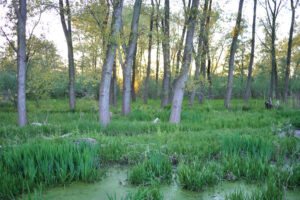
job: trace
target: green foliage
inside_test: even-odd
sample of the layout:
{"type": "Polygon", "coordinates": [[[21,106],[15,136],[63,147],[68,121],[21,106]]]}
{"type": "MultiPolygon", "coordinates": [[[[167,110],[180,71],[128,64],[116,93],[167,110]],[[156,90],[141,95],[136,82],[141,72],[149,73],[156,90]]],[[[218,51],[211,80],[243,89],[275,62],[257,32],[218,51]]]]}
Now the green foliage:
{"type": "Polygon", "coordinates": [[[169,160],[166,158],[160,153],[153,152],[149,152],[147,156],[149,157],[144,160],[144,161],[131,169],[128,173],[128,178],[131,183],[137,185],[147,185],[151,183],[151,181],[156,181],[161,183],[166,182],[170,182],[170,181],[172,177],[172,166],[169,160]]]}
{"type": "Polygon", "coordinates": [[[40,185],[49,186],[53,186],[63,184],[67,184],[73,181],[81,181],[90,182],[99,179],[102,172],[99,168],[99,162],[97,159],[97,153],[96,148],[88,144],[82,143],[78,145],[68,142],[57,143],[40,141],[36,143],[30,143],[1,150],[0,153],[0,168],[1,172],[0,177],[0,199],[11,199],[25,192],[28,192],[40,185]]]}
{"type": "Polygon", "coordinates": [[[12,72],[8,72],[2,71],[0,69],[0,92],[6,92],[7,97],[16,104],[17,102],[17,78],[16,74],[12,72]]]}
{"type": "MultiPolygon", "coordinates": [[[[299,139],[295,137],[279,137],[272,132],[272,124],[277,127],[284,123],[289,119],[298,116],[296,112],[285,106],[282,110],[264,110],[264,100],[250,100],[248,105],[251,109],[243,111],[243,100],[232,100],[232,108],[228,110],[224,108],[222,100],[213,100],[205,101],[203,105],[197,105],[193,108],[189,108],[187,99],[183,102],[182,123],[178,125],[168,124],[169,109],[160,109],[160,102],[150,100],[148,105],[144,105],[139,101],[132,104],[132,114],[125,117],[120,115],[120,107],[112,108],[113,115],[111,123],[106,127],[102,127],[98,121],[98,102],[92,99],[77,99],[77,111],[69,111],[68,101],[63,99],[42,99],[38,109],[33,101],[28,101],[28,117],[30,122],[41,122],[41,126],[30,125],[22,128],[17,127],[17,113],[12,104],[0,104],[0,149],[1,187],[8,200],[22,193],[37,190],[42,185],[44,190],[50,187],[69,183],[73,181],[93,181],[100,177],[90,172],[92,178],[84,178],[77,174],[84,173],[76,169],[74,162],[74,174],[64,167],[68,163],[69,157],[80,160],[76,147],[65,138],[59,138],[62,134],[73,133],[69,138],[90,137],[96,139],[100,145],[93,147],[88,155],[92,155],[89,160],[94,160],[96,164],[106,165],[121,164],[129,165],[128,180],[135,185],[162,184],[171,182],[173,169],[176,167],[174,178],[186,189],[200,191],[217,184],[224,180],[232,181],[239,180],[266,186],[266,181],[273,177],[277,188],[293,188],[299,186],[300,168],[298,163],[299,139]],[[41,167],[35,167],[39,163],[58,168],[49,163],[49,159],[45,159],[41,162],[37,162],[37,156],[39,151],[51,158],[54,163],[61,163],[61,170],[46,170],[41,167]],[[21,155],[27,159],[26,163],[17,160],[21,155]],[[5,158],[15,164],[8,168],[5,158]],[[159,123],[151,123],[156,117],[160,119],[159,123]],[[32,174],[41,174],[31,179],[32,174]],[[49,148],[50,153],[43,153],[49,148]],[[23,169],[17,167],[22,163],[23,169]],[[25,170],[28,175],[24,178],[25,170]],[[58,153],[58,150],[66,153],[58,153]]],[[[269,191],[275,192],[270,185],[268,190],[259,192],[259,194],[269,191]]],[[[99,165],[91,167],[100,173],[99,165]]],[[[88,153],[89,147],[84,147],[88,153]]]]}
{"type": "Polygon", "coordinates": [[[198,161],[194,162],[196,163],[185,164],[181,164],[178,169],[177,172],[178,178],[181,185],[184,189],[187,189],[193,191],[200,191],[204,189],[205,187],[214,185],[218,183],[222,179],[223,175],[223,169],[221,165],[219,163],[215,162],[211,162],[203,164],[198,161]]]}

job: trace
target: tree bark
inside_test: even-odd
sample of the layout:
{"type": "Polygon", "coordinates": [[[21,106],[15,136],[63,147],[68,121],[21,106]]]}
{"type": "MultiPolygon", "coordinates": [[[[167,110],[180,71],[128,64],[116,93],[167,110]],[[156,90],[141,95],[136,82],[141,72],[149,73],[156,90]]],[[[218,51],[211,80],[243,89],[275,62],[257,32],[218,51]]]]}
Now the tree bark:
{"type": "Polygon", "coordinates": [[[102,72],[101,78],[101,82],[99,96],[99,115],[100,123],[105,126],[110,122],[109,101],[109,97],[111,77],[114,62],[116,54],[116,50],[118,45],[117,42],[118,34],[121,28],[122,20],[123,2],[125,1],[121,0],[114,0],[113,3],[113,16],[111,24],[111,31],[109,36],[109,40],[107,43],[107,47],[106,58],[105,56],[102,72]]]}
{"type": "Polygon", "coordinates": [[[131,27],[131,31],[126,56],[125,65],[123,75],[123,94],[122,109],[122,113],[124,116],[129,114],[131,111],[130,101],[131,89],[131,69],[133,64],[134,54],[137,42],[138,31],[138,27],[140,12],[142,1],[143,0],[135,0],[133,17],[132,20],[131,27]]]}
{"type": "Polygon", "coordinates": [[[112,106],[117,107],[117,84],[116,69],[116,60],[115,58],[113,65],[113,69],[111,82],[110,89],[110,105],[114,105],[112,106]]]}
{"type": "Polygon", "coordinates": [[[136,58],[137,50],[137,43],[134,51],[133,61],[132,72],[131,88],[131,97],[133,102],[136,102],[136,97],[135,86],[136,72],[137,62],[136,58]]]}
{"type": "Polygon", "coordinates": [[[241,21],[243,4],[244,0],[240,0],[239,5],[238,14],[235,27],[234,29],[234,33],[230,51],[229,68],[228,74],[227,93],[226,93],[224,105],[228,108],[230,107],[230,102],[232,90],[233,78],[234,59],[235,54],[237,46],[237,40],[240,30],[240,23],[241,21]]]}
{"type": "Polygon", "coordinates": [[[163,44],[163,48],[164,66],[163,87],[162,88],[162,97],[161,106],[163,107],[167,105],[169,101],[168,99],[169,95],[169,91],[170,75],[170,48],[169,39],[170,41],[169,34],[169,15],[170,13],[169,0],[165,0],[165,6],[164,11],[165,13],[163,30],[164,36],[162,43],[163,44]]]}
{"type": "Polygon", "coordinates": [[[272,0],[265,0],[265,7],[267,15],[267,20],[270,30],[271,28],[271,33],[267,32],[271,37],[271,49],[270,54],[272,62],[271,79],[270,83],[269,98],[271,100],[273,99],[274,85],[275,87],[275,91],[276,99],[279,100],[279,96],[278,79],[277,69],[276,52],[275,39],[276,41],[276,20],[281,7],[283,1],[282,0],[276,1],[272,0]],[[273,3],[273,9],[272,7],[271,3],[272,5],[273,3]]]}
{"type": "MultiPolygon", "coordinates": [[[[184,25],[182,31],[181,38],[179,42],[178,49],[176,57],[176,65],[175,78],[175,80],[178,75],[179,71],[182,51],[184,39],[186,31],[187,22],[188,18],[186,10],[189,9],[190,9],[191,0],[189,0],[188,3],[188,8],[184,7],[185,11],[184,21],[184,25]]],[[[185,0],[182,1],[185,2],[185,0]]],[[[185,3],[184,4],[185,6],[185,3]]]]}
{"type": "Polygon", "coordinates": [[[75,109],[76,106],[75,101],[75,87],[74,89],[75,75],[74,59],[73,50],[72,34],[71,23],[71,13],[70,9],[69,0],[66,0],[66,8],[64,8],[63,0],[59,0],[59,6],[61,22],[65,36],[67,42],[68,50],[68,54],[69,74],[69,105],[71,109],[75,109]],[[67,23],[66,25],[65,14],[67,15],[67,23]]]}
{"type": "Polygon", "coordinates": [[[192,53],[193,43],[195,24],[197,17],[199,2],[199,0],[193,0],[188,22],[188,29],[186,39],[184,52],[183,59],[183,63],[180,74],[175,83],[174,96],[173,96],[171,113],[169,121],[171,123],[179,123],[181,119],[181,112],[182,104],[184,93],[184,89],[186,85],[187,76],[189,71],[191,60],[192,53]]]}
{"type": "Polygon", "coordinates": [[[252,77],[253,64],[254,60],[255,42],[255,38],[256,20],[256,16],[257,0],[254,0],[253,17],[252,32],[251,49],[250,60],[248,68],[248,74],[246,90],[244,99],[244,103],[247,103],[248,101],[251,89],[252,77]]]}
{"type": "Polygon", "coordinates": [[[156,61],[156,67],[155,84],[155,94],[154,99],[157,100],[158,94],[158,84],[159,72],[159,68],[160,52],[160,47],[159,30],[159,4],[157,3],[156,7],[157,11],[156,16],[155,22],[156,20],[156,28],[157,44],[156,61]]]}
{"type": "MultiPolygon", "coordinates": [[[[201,19],[200,32],[198,38],[198,50],[197,55],[195,60],[196,64],[196,68],[194,78],[194,80],[197,80],[199,76],[200,64],[201,64],[200,60],[202,52],[203,39],[206,19],[207,12],[208,6],[208,0],[205,0],[203,11],[202,15],[200,21],[201,19]]],[[[193,107],[194,103],[194,99],[196,94],[196,89],[198,88],[194,88],[191,93],[189,102],[189,106],[193,107]]]]}
{"type": "Polygon", "coordinates": [[[18,124],[20,127],[24,126],[28,124],[27,116],[26,97],[26,31],[27,9],[27,4],[26,0],[19,0],[19,8],[17,11],[17,19],[18,17],[17,29],[18,47],[17,52],[18,74],[18,124]]]}
{"type": "Polygon", "coordinates": [[[151,0],[152,9],[151,10],[150,22],[149,39],[148,54],[148,58],[147,73],[145,81],[144,96],[143,95],[144,104],[147,104],[148,96],[148,91],[150,75],[151,65],[151,58],[152,42],[152,36],[153,24],[154,8],[154,4],[153,0],[151,0]]]}
{"type": "MultiPolygon", "coordinates": [[[[203,42],[201,54],[201,68],[200,72],[202,75],[203,80],[201,82],[199,90],[200,90],[199,94],[198,101],[199,104],[203,104],[204,92],[204,84],[206,72],[206,58],[208,50],[208,37],[209,31],[210,15],[207,15],[206,18],[206,23],[203,38],[203,42]]],[[[210,0],[209,10],[209,14],[211,11],[212,1],[210,0]]]]}
{"type": "Polygon", "coordinates": [[[207,77],[209,85],[209,97],[211,100],[212,96],[212,86],[211,71],[211,63],[210,50],[208,46],[207,51],[208,64],[207,69],[207,77]]]}
{"type": "Polygon", "coordinates": [[[288,93],[288,88],[290,72],[291,56],[293,37],[294,26],[295,16],[295,10],[298,4],[299,0],[296,0],[296,4],[294,6],[294,1],[292,0],[290,0],[292,13],[291,23],[289,37],[288,46],[287,57],[287,61],[285,74],[285,78],[283,94],[283,102],[285,103],[287,99],[288,93]]]}

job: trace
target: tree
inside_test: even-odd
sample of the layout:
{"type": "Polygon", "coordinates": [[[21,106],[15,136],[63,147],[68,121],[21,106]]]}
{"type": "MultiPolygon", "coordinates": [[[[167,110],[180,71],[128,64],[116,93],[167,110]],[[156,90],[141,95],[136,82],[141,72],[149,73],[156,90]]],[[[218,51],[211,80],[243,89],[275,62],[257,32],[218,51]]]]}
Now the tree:
{"type": "Polygon", "coordinates": [[[27,125],[28,121],[27,118],[26,97],[26,62],[27,58],[26,51],[26,30],[27,8],[27,1],[25,0],[19,0],[19,7],[16,11],[18,20],[17,27],[18,48],[17,52],[18,78],[18,125],[22,127],[23,126],[27,125]]]}
{"type": "Polygon", "coordinates": [[[147,104],[148,96],[148,91],[150,75],[151,63],[151,58],[152,42],[153,21],[154,11],[154,4],[153,0],[151,0],[151,6],[152,6],[151,10],[150,21],[149,38],[148,55],[148,56],[147,73],[145,81],[144,95],[143,100],[144,100],[144,104],[147,104]]]}
{"type": "Polygon", "coordinates": [[[155,82],[155,92],[154,99],[156,100],[158,96],[158,86],[159,70],[159,66],[160,50],[160,39],[159,35],[160,37],[159,30],[159,12],[160,0],[158,1],[156,0],[156,15],[155,19],[156,31],[157,42],[156,57],[156,65],[155,82]]]}
{"type": "Polygon", "coordinates": [[[272,66],[271,71],[271,77],[269,93],[269,99],[273,99],[274,86],[275,84],[275,91],[276,99],[279,99],[278,77],[277,70],[276,49],[275,43],[276,37],[276,33],[277,25],[276,21],[279,13],[282,7],[282,0],[265,0],[265,4],[264,7],[266,11],[267,17],[266,24],[264,21],[263,24],[264,28],[266,32],[268,38],[266,39],[270,39],[270,47],[271,45],[270,52],[272,66]]]}
{"type": "MultiPolygon", "coordinates": [[[[200,72],[202,76],[203,80],[201,82],[199,95],[198,99],[198,103],[201,104],[203,103],[204,93],[203,88],[204,90],[204,83],[206,72],[205,67],[206,69],[206,57],[208,53],[209,49],[208,43],[208,39],[210,18],[210,14],[207,14],[206,18],[205,19],[205,27],[203,37],[203,41],[201,55],[201,67],[200,72]]],[[[210,13],[211,11],[212,1],[210,0],[209,4],[209,8],[208,12],[210,13]]]]}
{"type": "Polygon", "coordinates": [[[187,21],[188,19],[187,13],[188,9],[190,9],[191,4],[191,0],[188,1],[188,5],[186,8],[186,5],[185,0],[183,0],[184,12],[184,23],[182,31],[181,37],[179,41],[177,53],[176,58],[176,66],[175,77],[177,77],[177,74],[178,76],[181,61],[183,45],[184,39],[186,32],[187,21]]]}
{"type": "Polygon", "coordinates": [[[131,97],[133,102],[137,101],[136,100],[135,84],[136,79],[137,61],[136,57],[137,53],[137,42],[136,44],[133,56],[132,74],[131,87],[131,97]]]}
{"type": "Polygon", "coordinates": [[[228,109],[230,106],[230,102],[232,90],[233,80],[233,74],[234,62],[234,58],[237,46],[237,41],[240,30],[240,24],[242,16],[242,12],[243,4],[244,0],[240,0],[239,3],[238,15],[237,16],[236,23],[235,27],[233,31],[233,37],[231,46],[230,51],[229,66],[228,73],[227,92],[225,98],[224,104],[228,109]]]}
{"type": "MultiPolygon", "coordinates": [[[[208,0],[205,0],[204,5],[203,11],[200,20],[200,32],[198,38],[198,46],[197,55],[195,59],[196,64],[196,68],[194,78],[194,80],[197,80],[199,76],[200,64],[200,58],[202,50],[203,40],[205,25],[206,18],[208,6],[208,0]]],[[[194,100],[196,92],[196,88],[194,88],[191,93],[190,98],[189,104],[192,108],[194,104],[194,100]]]]}
{"type": "Polygon", "coordinates": [[[113,12],[111,26],[111,30],[109,35],[109,39],[107,43],[107,50],[106,55],[103,66],[101,78],[101,82],[99,96],[99,115],[100,123],[105,126],[110,122],[109,101],[110,86],[111,80],[112,71],[116,53],[116,50],[118,46],[118,34],[121,29],[122,19],[123,4],[123,0],[114,0],[113,3],[113,12]]]}
{"type": "Polygon", "coordinates": [[[131,24],[131,31],[130,33],[128,46],[126,52],[126,57],[123,74],[123,93],[122,110],[122,114],[125,115],[129,114],[131,111],[130,105],[131,85],[131,68],[132,68],[135,49],[137,43],[138,29],[139,19],[142,1],[143,0],[136,0],[134,6],[134,11],[131,24]]]}
{"type": "Polygon", "coordinates": [[[115,107],[117,107],[117,80],[116,67],[117,69],[116,63],[116,59],[114,60],[113,69],[111,82],[110,89],[110,104],[114,106],[115,107]]]}
{"type": "Polygon", "coordinates": [[[170,43],[169,19],[170,11],[169,0],[165,0],[164,14],[163,33],[164,34],[162,44],[163,49],[164,67],[163,83],[162,90],[162,95],[161,106],[163,107],[167,105],[169,101],[169,93],[170,75],[171,77],[170,68],[170,43]]]}
{"type": "Polygon", "coordinates": [[[291,55],[292,48],[293,44],[293,34],[294,30],[295,16],[295,11],[297,6],[299,2],[299,0],[296,0],[294,5],[294,0],[290,0],[291,7],[292,13],[291,24],[290,28],[288,44],[287,59],[286,65],[285,78],[283,92],[283,102],[285,103],[287,99],[288,91],[289,79],[290,73],[291,55]]]}
{"type": "Polygon", "coordinates": [[[67,42],[68,50],[68,54],[69,74],[69,105],[71,109],[75,109],[76,106],[75,101],[75,91],[74,87],[75,77],[75,68],[74,63],[73,46],[72,36],[71,19],[71,12],[70,7],[69,0],[65,0],[66,4],[66,7],[64,7],[63,0],[59,0],[59,7],[61,22],[65,36],[67,42]],[[67,21],[66,23],[65,14],[67,17],[67,21]]]}
{"type": "Polygon", "coordinates": [[[244,99],[244,103],[247,103],[248,101],[251,89],[252,73],[254,59],[255,43],[255,37],[256,19],[256,14],[257,0],[254,0],[253,17],[252,28],[252,32],[251,47],[250,60],[248,68],[248,74],[246,90],[244,99]]]}
{"type": "Polygon", "coordinates": [[[171,113],[169,121],[171,123],[179,123],[181,118],[181,110],[184,93],[184,89],[186,85],[187,78],[190,66],[192,54],[193,42],[195,25],[197,17],[199,2],[199,0],[193,0],[191,10],[189,14],[188,24],[187,22],[188,29],[187,33],[183,58],[183,63],[180,74],[175,83],[174,96],[173,96],[171,113]]]}

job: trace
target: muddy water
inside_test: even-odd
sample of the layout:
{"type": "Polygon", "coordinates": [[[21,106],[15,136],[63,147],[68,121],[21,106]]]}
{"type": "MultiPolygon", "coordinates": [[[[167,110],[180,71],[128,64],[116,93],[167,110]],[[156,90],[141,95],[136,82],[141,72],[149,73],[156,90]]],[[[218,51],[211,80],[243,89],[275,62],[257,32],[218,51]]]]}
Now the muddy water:
{"type": "MultiPolygon", "coordinates": [[[[43,194],[43,200],[104,200],[108,199],[106,195],[116,195],[117,199],[120,199],[125,196],[128,192],[136,190],[134,189],[136,188],[126,183],[127,174],[126,169],[114,168],[110,169],[107,175],[104,179],[99,182],[91,184],[79,183],[74,183],[65,187],[59,187],[47,190],[43,194]]],[[[257,187],[254,185],[245,184],[244,182],[237,182],[233,183],[229,182],[224,182],[214,187],[210,187],[203,192],[192,192],[181,189],[176,183],[169,185],[163,185],[160,189],[164,196],[164,200],[204,200],[208,199],[215,200],[220,200],[224,199],[225,195],[228,194],[236,189],[240,188],[249,193],[257,187]]],[[[287,200],[296,200],[300,199],[300,189],[293,191],[287,191],[287,200]]],[[[28,198],[26,197],[24,200],[28,198]]]]}

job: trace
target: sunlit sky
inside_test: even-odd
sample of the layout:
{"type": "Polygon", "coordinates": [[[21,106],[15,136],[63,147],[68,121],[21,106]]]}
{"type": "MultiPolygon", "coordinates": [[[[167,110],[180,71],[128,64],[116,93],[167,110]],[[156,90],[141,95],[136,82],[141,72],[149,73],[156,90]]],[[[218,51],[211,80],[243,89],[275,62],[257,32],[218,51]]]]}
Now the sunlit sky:
{"type": "MultiPolygon", "coordinates": [[[[53,10],[43,14],[41,20],[34,33],[37,35],[45,35],[47,39],[54,42],[58,50],[59,53],[63,58],[65,62],[67,58],[67,47],[59,16],[57,12],[53,10]]],[[[279,40],[288,37],[289,30],[290,24],[291,12],[289,11],[290,5],[290,0],[285,0],[284,7],[281,11],[278,18],[279,28],[277,34],[279,40]]],[[[218,6],[223,9],[224,13],[224,17],[228,17],[233,14],[236,15],[238,7],[239,0],[213,0],[213,7],[218,6]]],[[[250,33],[252,21],[253,7],[253,0],[245,0],[243,10],[243,18],[248,21],[248,28],[250,33]]],[[[170,0],[171,12],[180,12],[182,9],[182,0],[170,0]]],[[[7,21],[5,17],[7,10],[2,6],[0,6],[0,26],[4,28],[8,32],[10,31],[4,27],[4,23],[7,21]]],[[[265,17],[265,11],[260,4],[258,4],[257,13],[258,18],[257,23],[261,19],[265,17]]],[[[226,29],[230,29],[235,25],[235,20],[232,20],[230,23],[223,24],[226,29]]],[[[257,27],[257,36],[262,39],[265,37],[262,33],[262,27],[257,27]]],[[[1,33],[0,38],[0,44],[2,48],[6,41],[5,37],[1,33]]],[[[296,24],[299,20],[299,5],[297,12],[296,24]]],[[[31,30],[32,26],[28,20],[28,30],[31,30]]],[[[133,2],[133,0],[125,0],[125,3],[129,3],[133,2]]],[[[144,3],[150,4],[150,0],[144,0],[144,3]]],[[[204,0],[200,0],[200,3],[203,4],[204,0]]],[[[165,0],[161,0],[162,5],[165,0]]]]}

